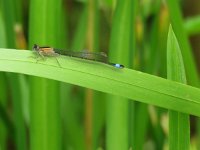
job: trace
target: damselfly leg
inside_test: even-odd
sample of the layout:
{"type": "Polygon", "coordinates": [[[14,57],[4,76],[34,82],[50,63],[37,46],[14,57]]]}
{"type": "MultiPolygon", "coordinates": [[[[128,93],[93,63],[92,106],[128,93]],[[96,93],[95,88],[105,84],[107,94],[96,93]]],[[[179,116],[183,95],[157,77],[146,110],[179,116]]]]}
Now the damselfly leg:
{"type": "MultiPolygon", "coordinates": [[[[54,57],[57,62],[59,66],[60,68],[61,66],[57,58],[59,55],[59,54],[55,52],[53,48],[49,47],[41,47],[36,44],[34,44],[33,49],[35,51],[39,58],[43,58],[41,59],[45,60],[47,56],[48,57],[54,57]]],[[[37,61],[38,63],[38,58],[37,61]]]]}

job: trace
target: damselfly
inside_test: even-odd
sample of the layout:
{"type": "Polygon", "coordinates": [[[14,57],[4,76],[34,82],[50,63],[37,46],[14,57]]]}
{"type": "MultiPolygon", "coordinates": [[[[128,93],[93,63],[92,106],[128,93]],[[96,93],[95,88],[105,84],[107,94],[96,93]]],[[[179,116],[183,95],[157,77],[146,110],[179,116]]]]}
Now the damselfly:
{"type": "MultiPolygon", "coordinates": [[[[124,68],[124,66],[120,64],[114,63],[109,62],[108,59],[107,55],[103,52],[92,52],[84,51],[80,52],[66,51],[58,49],[57,49],[50,47],[41,47],[36,44],[34,44],[33,49],[33,50],[37,52],[38,55],[44,59],[46,55],[47,56],[52,57],[56,57],[60,55],[63,55],[73,57],[85,59],[99,62],[107,64],[113,66],[117,68],[124,68]]],[[[60,67],[60,64],[58,60],[57,59],[57,58],[56,59],[56,60],[58,63],[60,67]]]]}

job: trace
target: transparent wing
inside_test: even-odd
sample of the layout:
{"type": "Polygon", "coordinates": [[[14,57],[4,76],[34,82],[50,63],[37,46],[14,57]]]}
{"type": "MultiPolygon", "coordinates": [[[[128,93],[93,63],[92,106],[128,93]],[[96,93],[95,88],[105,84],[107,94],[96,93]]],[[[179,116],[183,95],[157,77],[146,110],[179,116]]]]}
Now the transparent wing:
{"type": "Polygon", "coordinates": [[[85,59],[97,61],[105,63],[108,63],[108,59],[107,55],[103,52],[93,52],[83,51],[77,52],[71,51],[67,51],[55,49],[54,51],[57,53],[61,54],[62,55],[73,57],[85,59]]]}

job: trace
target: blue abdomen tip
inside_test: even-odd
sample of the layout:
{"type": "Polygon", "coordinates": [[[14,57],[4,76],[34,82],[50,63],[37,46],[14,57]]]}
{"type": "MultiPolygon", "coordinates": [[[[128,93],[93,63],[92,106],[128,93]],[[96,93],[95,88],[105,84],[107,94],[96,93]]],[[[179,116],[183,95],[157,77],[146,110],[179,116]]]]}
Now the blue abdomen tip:
{"type": "Polygon", "coordinates": [[[124,66],[120,64],[115,64],[115,67],[118,68],[124,68],[124,66]]]}

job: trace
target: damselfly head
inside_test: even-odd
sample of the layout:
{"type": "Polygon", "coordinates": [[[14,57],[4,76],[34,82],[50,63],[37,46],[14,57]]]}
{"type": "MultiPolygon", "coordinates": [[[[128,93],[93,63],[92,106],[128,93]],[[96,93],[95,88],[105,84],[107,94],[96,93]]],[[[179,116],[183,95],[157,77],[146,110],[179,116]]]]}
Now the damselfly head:
{"type": "Polygon", "coordinates": [[[104,52],[100,52],[101,55],[105,57],[108,57],[106,53],[104,52]]]}
{"type": "Polygon", "coordinates": [[[33,45],[33,50],[38,51],[40,47],[36,44],[33,45]]]}

